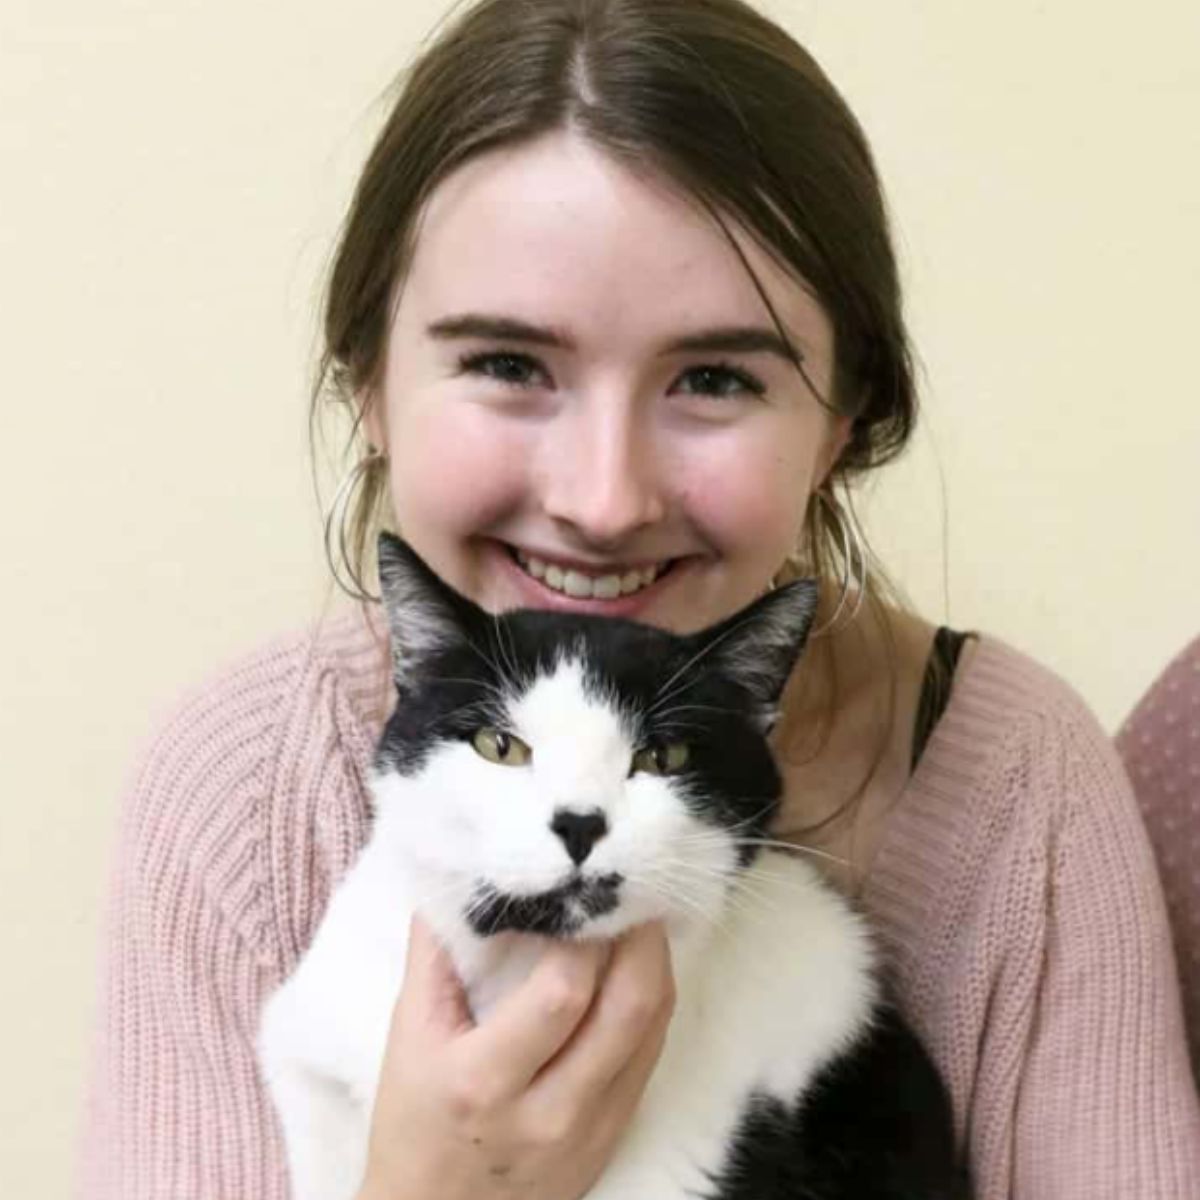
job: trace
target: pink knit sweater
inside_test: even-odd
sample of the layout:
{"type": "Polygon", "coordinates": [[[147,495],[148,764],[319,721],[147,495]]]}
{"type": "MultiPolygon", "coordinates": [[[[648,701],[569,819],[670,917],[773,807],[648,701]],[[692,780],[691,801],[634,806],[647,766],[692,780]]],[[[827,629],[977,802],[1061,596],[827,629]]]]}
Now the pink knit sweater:
{"type": "Polygon", "coordinates": [[[1200,1074],[1200,637],[1196,638],[1167,666],[1121,727],[1115,743],[1131,776],[1162,879],[1184,994],[1184,1012],[1194,1069],[1200,1074]]]}
{"type": "MultiPolygon", "coordinates": [[[[1002,643],[985,637],[959,673],[950,703],[889,823],[863,900],[891,957],[902,1001],[945,1074],[981,1200],[1196,1200],[1200,1195],[1200,1113],[1185,1046],[1171,941],[1151,853],[1122,768],[1094,718],[1062,681],[1002,643]]],[[[282,638],[188,696],[160,726],[131,782],[115,863],[94,1066],[84,1117],[78,1195],[89,1200],[285,1200],[288,1190],[280,1135],[256,1071],[252,1046],[262,999],[297,965],[336,882],[366,840],[369,816],[365,772],[392,695],[385,653],[356,611],[328,621],[318,635],[282,638]]]]}

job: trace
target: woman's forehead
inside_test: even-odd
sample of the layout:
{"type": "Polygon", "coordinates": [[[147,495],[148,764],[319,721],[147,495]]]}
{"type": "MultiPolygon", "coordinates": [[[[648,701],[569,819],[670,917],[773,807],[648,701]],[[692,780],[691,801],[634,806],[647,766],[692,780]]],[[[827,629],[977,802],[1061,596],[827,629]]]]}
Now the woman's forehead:
{"type": "Polygon", "coordinates": [[[503,314],[570,333],[577,326],[652,342],[690,328],[774,326],[746,264],[753,269],[789,335],[811,355],[828,346],[832,336],[828,319],[809,291],[790,276],[731,218],[725,222],[738,247],[703,207],[663,179],[633,171],[578,136],[565,131],[473,159],[438,185],[421,216],[398,319],[424,327],[453,315],[472,311],[503,314]]]}

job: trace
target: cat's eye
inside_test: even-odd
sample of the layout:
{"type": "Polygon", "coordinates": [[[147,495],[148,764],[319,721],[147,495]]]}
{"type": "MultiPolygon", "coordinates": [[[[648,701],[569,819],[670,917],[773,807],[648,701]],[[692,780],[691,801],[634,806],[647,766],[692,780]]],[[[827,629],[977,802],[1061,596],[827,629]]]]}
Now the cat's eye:
{"type": "Polygon", "coordinates": [[[485,727],[475,733],[472,740],[472,747],[486,760],[502,765],[511,766],[525,765],[530,761],[532,752],[529,746],[516,736],[500,729],[485,727]]]}
{"type": "Polygon", "coordinates": [[[689,749],[687,744],[682,742],[652,744],[639,750],[634,754],[631,767],[631,773],[642,772],[654,775],[669,775],[679,773],[689,762],[689,749]]]}

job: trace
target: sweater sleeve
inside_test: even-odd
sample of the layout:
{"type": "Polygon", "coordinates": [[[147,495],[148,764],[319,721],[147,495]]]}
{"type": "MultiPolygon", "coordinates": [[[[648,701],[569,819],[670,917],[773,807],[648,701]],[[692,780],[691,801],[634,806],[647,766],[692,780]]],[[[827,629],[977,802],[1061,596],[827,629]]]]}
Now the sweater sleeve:
{"type": "Polygon", "coordinates": [[[125,799],[114,861],[92,1063],[76,1168],[78,1200],[285,1200],[288,1191],[281,1142],[256,1066],[253,1046],[259,1009],[278,976],[278,956],[265,911],[262,861],[263,799],[278,699],[278,680],[269,673],[243,674],[192,696],[162,724],[143,755],[125,799]]]}
{"type": "Polygon", "coordinates": [[[1113,748],[1082,704],[1064,720],[1046,746],[1044,786],[1059,799],[1052,809],[1040,978],[1018,1090],[1013,1152],[1013,1196],[1021,1200],[1093,1200],[1134,1197],[1144,1200],[1195,1200],[1200,1194],[1200,1113],[1185,1047],[1178,980],[1162,894],[1149,845],[1127,780],[1113,748]]]}

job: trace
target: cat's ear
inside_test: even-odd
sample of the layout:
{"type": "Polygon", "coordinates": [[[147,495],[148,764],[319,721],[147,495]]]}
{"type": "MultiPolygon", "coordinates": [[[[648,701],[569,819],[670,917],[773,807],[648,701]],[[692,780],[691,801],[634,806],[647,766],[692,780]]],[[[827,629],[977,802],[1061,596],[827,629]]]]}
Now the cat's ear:
{"type": "Polygon", "coordinates": [[[815,579],[801,579],[777,587],[731,618],[696,636],[710,665],[737,683],[748,692],[754,707],[754,718],[763,732],[769,731],[778,718],[780,700],[788,678],[808,639],[817,607],[818,589],[815,579]]]}
{"type": "Polygon", "coordinates": [[[483,611],[443,582],[406,542],[386,531],[381,531],[378,541],[378,559],[382,598],[390,629],[394,680],[401,689],[430,655],[468,643],[475,616],[483,611]]]}

